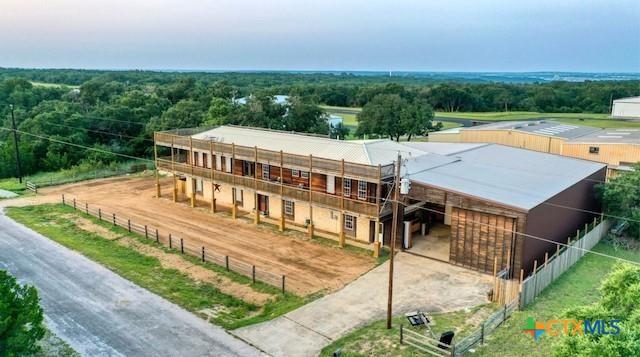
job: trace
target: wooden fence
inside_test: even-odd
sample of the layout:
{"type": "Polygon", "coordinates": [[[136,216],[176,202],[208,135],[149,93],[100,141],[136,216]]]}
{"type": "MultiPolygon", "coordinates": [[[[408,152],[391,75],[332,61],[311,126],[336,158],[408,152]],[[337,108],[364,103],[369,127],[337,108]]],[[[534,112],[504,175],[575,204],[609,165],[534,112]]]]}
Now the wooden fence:
{"type": "Polygon", "coordinates": [[[176,236],[171,233],[161,232],[158,229],[145,225],[138,224],[115,213],[110,213],[87,203],[78,201],[77,199],[67,199],[62,194],[62,203],[86,214],[97,218],[101,221],[108,222],[115,226],[121,227],[125,229],[129,232],[134,232],[142,235],[146,238],[154,241],[158,244],[162,244],[172,249],[178,250],[183,254],[187,254],[199,258],[203,262],[209,262],[214,263],[223,267],[228,271],[232,271],[251,278],[253,283],[259,281],[281,289],[283,295],[286,291],[286,276],[276,274],[260,269],[254,265],[220,253],[215,252],[210,248],[200,245],[194,244],[176,236]]]}
{"type": "Polygon", "coordinates": [[[26,189],[35,193],[36,195],[38,191],[38,185],[30,181],[26,181],[25,185],[26,189]]]}
{"type": "Polygon", "coordinates": [[[502,306],[500,310],[497,311],[484,321],[480,327],[464,338],[455,344],[452,356],[461,356],[468,351],[474,346],[479,343],[484,343],[484,339],[495,330],[518,309],[518,299],[514,299],[510,302],[502,306]]]}
{"type": "Polygon", "coordinates": [[[405,329],[401,323],[400,328],[400,343],[409,345],[427,354],[438,356],[453,356],[454,351],[450,345],[441,342],[436,339],[408,329],[405,329]]]}
{"type": "Polygon", "coordinates": [[[583,256],[597,244],[607,233],[611,223],[607,220],[595,219],[593,225],[586,225],[584,233],[579,231],[573,242],[570,238],[567,246],[557,249],[556,253],[539,266],[534,262],[534,271],[530,276],[523,280],[521,284],[520,307],[523,308],[530,304],[543,290],[572,266],[583,256]]]}

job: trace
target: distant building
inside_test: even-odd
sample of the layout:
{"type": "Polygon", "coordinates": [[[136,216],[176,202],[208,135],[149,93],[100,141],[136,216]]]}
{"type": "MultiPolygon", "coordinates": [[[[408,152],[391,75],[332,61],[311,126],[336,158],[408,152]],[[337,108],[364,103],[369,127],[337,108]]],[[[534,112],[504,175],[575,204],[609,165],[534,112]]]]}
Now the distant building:
{"type": "MultiPolygon", "coordinates": [[[[286,95],[275,95],[272,100],[274,104],[283,105],[285,105],[289,103],[290,96],[286,95]]],[[[233,103],[237,105],[246,105],[248,100],[251,96],[248,97],[234,98],[233,103]]]]}
{"type": "Polygon", "coordinates": [[[329,126],[334,128],[341,124],[343,124],[343,118],[340,116],[332,114],[330,114],[327,119],[329,126]]]}
{"type": "Polygon", "coordinates": [[[520,121],[498,122],[489,124],[430,133],[428,141],[437,142],[493,143],[554,154],[601,162],[607,164],[609,168],[609,174],[615,174],[615,171],[628,171],[636,163],[640,162],[640,128],[618,128],[604,129],[592,127],[566,124],[550,121],[520,121]]]}
{"type": "Polygon", "coordinates": [[[632,97],[617,99],[613,101],[612,112],[612,116],[615,118],[621,118],[640,119],[640,96],[632,97]]]}

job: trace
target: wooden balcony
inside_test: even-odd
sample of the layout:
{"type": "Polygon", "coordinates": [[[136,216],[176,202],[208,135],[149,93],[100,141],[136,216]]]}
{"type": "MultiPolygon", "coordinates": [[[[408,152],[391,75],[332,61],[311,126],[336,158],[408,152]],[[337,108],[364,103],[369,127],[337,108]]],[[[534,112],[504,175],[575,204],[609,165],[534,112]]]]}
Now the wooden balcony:
{"type": "Polygon", "coordinates": [[[309,188],[303,188],[282,184],[277,181],[270,181],[259,179],[248,176],[240,176],[225,172],[183,163],[172,162],[164,159],[157,159],[157,167],[163,170],[169,171],[174,173],[198,177],[216,182],[221,182],[251,189],[256,188],[258,192],[263,192],[292,199],[298,201],[304,201],[309,202],[310,198],[313,204],[339,210],[343,208],[347,211],[359,213],[374,217],[378,215],[378,205],[374,203],[346,198],[339,195],[328,194],[323,192],[312,191],[310,196],[309,188]]]}

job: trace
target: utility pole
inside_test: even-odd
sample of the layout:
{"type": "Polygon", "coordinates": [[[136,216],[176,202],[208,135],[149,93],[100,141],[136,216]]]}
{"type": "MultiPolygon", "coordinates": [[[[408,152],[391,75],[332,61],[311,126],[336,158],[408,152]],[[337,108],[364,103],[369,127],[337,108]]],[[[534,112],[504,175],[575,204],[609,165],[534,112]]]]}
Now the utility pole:
{"type": "Polygon", "coordinates": [[[391,329],[392,325],[392,306],[393,284],[394,258],[395,248],[397,238],[398,222],[398,210],[399,192],[400,180],[401,156],[398,152],[398,156],[396,166],[396,172],[394,180],[393,210],[392,227],[390,245],[389,277],[388,280],[388,295],[387,318],[387,329],[391,329]]]}
{"type": "Polygon", "coordinates": [[[10,103],[11,114],[12,124],[14,143],[15,147],[16,161],[17,176],[19,180],[19,183],[22,183],[22,178],[21,167],[20,156],[19,147],[16,124],[15,120],[14,111],[14,105],[10,103]]]}

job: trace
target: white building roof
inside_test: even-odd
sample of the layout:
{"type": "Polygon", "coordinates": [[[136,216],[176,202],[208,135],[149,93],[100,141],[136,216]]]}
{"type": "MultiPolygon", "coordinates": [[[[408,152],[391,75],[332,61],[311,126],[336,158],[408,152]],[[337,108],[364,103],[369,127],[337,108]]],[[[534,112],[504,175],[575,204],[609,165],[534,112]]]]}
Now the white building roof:
{"type": "Polygon", "coordinates": [[[370,165],[385,165],[393,163],[396,159],[399,151],[403,157],[413,157],[422,155],[426,152],[385,139],[344,141],[315,136],[245,127],[233,126],[221,126],[192,136],[194,139],[211,140],[227,143],[234,143],[238,145],[252,147],[256,146],[263,149],[275,151],[282,151],[294,154],[337,160],[370,165]]]}
{"type": "Polygon", "coordinates": [[[612,102],[617,103],[635,103],[640,104],[640,96],[635,96],[637,97],[629,97],[616,99],[612,102]]]}

